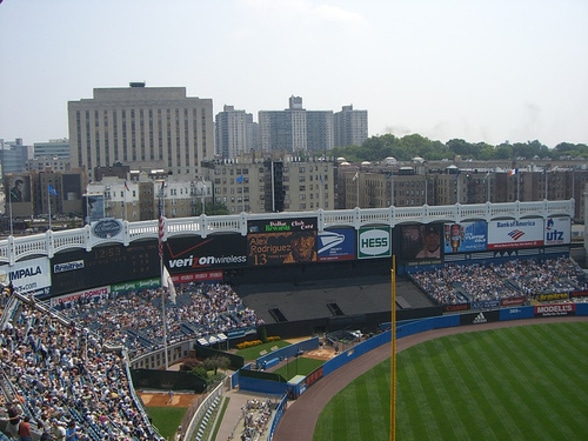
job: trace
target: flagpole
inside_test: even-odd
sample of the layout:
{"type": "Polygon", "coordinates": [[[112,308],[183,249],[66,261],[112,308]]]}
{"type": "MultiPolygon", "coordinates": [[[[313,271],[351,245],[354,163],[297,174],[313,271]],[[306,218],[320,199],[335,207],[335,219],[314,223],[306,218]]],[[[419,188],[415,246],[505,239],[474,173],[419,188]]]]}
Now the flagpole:
{"type": "Polygon", "coordinates": [[[9,210],[10,216],[10,236],[13,236],[13,221],[12,202],[12,197],[10,193],[10,191],[8,191],[9,210]]]}
{"type": "Polygon", "coordinates": [[[126,194],[127,196],[128,187],[126,181],[125,182],[124,200],[123,202],[124,204],[124,220],[127,221],[127,201],[126,194]]]}
{"type": "Polygon", "coordinates": [[[51,202],[49,189],[47,189],[48,207],[48,229],[51,230],[51,202]]]}
{"type": "MultiPolygon", "coordinates": [[[[159,197],[159,203],[158,234],[158,243],[160,262],[160,272],[162,281],[164,277],[163,248],[162,242],[163,238],[162,224],[164,213],[164,194],[165,180],[161,187],[159,197]]],[[[163,332],[164,360],[165,366],[165,370],[167,370],[169,365],[168,358],[167,328],[167,321],[165,304],[166,298],[166,291],[162,285],[162,310],[163,332]]]]}
{"type": "Polygon", "coordinates": [[[397,375],[396,350],[397,352],[396,331],[396,264],[395,255],[392,255],[391,282],[391,361],[391,380],[390,419],[390,441],[396,441],[396,408],[397,390],[396,392],[397,375]]]}
{"type": "Polygon", "coordinates": [[[319,208],[324,208],[323,199],[323,177],[321,173],[320,177],[319,192],[319,208]]]}
{"type": "Polygon", "coordinates": [[[356,172],[356,176],[355,174],[356,180],[356,207],[360,208],[360,204],[359,185],[359,172],[356,172]]]}

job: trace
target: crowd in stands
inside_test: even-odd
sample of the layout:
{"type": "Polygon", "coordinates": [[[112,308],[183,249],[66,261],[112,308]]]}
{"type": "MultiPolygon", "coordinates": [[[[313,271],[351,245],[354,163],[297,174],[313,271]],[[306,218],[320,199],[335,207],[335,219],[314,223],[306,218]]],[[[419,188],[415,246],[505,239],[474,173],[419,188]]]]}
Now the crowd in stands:
{"type": "Polygon", "coordinates": [[[272,414],[276,407],[276,403],[271,400],[266,398],[265,400],[252,399],[247,401],[246,406],[242,407],[243,425],[240,437],[240,441],[252,441],[260,439],[261,436],[266,430],[272,414]]]}
{"type": "MultiPolygon", "coordinates": [[[[238,328],[255,327],[263,323],[243,302],[230,286],[221,284],[189,284],[178,289],[175,303],[171,303],[162,289],[147,289],[142,291],[83,297],[58,305],[57,311],[31,298],[16,299],[9,288],[0,290],[0,305],[3,309],[0,325],[0,419],[10,420],[5,431],[16,439],[21,439],[18,430],[32,432],[42,439],[66,439],[84,441],[142,441],[159,439],[130,386],[126,353],[132,358],[163,346],[162,309],[166,310],[168,342],[225,332],[238,328]]],[[[581,269],[569,258],[512,260],[490,265],[475,264],[461,265],[454,264],[412,274],[414,281],[441,305],[454,305],[479,300],[496,300],[514,297],[532,298],[535,294],[588,290],[588,281],[581,269]]],[[[269,400],[251,400],[244,409],[242,441],[257,439],[266,429],[275,405],[269,400]]]]}
{"type": "Polygon", "coordinates": [[[128,372],[122,353],[106,351],[100,337],[52,313],[32,300],[15,301],[10,304],[10,300],[5,303],[4,313],[0,335],[0,379],[1,395],[6,415],[14,424],[7,424],[6,431],[16,439],[22,439],[22,432],[29,426],[30,432],[41,439],[50,439],[88,441],[119,440],[128,441],[159,440],[146,415],[136,400],[128,382],[128,372]]]}
{"type": "Polygon", "coordinates": [[[442,268],[437,268],[420,271],[411,274],[412,279],[420,288],[440,305],[456,305],[479,301],[498,300],[513,298],[521,298],[530,299],[537,295],[545,293],[567,293],[588,290],[588,279],[579,266],[572,260],[566,257],[560,257],[551,259],[520,259],[491,264],[468,263],[468,265],[450,264],[442,268]]]}
{"type": "MultiPolygon", "coordinates": [[[[123,346],[127,348],[131,358],[163,347],[162,304],[165,294],[161,289],[147,289],[137,292],[106,295],[89,298],[80,298],[59,306],[60,312],[78,324],[92,331],[102,330],[106,343],[112,346],[123,346]]],[[[166,299],[167,339],[170,344],[187,339],[192,339],[206,335],[224,333],[233,329],[258,326],[263,323],[250,308],[245,307],[241,299],[228,284],[189,284],[182,287],[178,287],[175,304],[166,299]]]]}
{"type": "MultiPolygon", "coordinates": [[[[128,372],[120,349],[124,348],[131,358],[163,347],[162,302],[165,301],[168,342],[224,332],[237,328],[257,326],[263,322],[246,306],[230,286],[221,284],[189,284],[178,289],[174,304],[169,300],[162,289],[149,289],[138,292],[81,297],[61,304],[54,310],[31,299],[13,303],[16,307],[4,312],[12,314],[0,330],[0,387],[5,411],[18,414],[18,422],[11,434],[18,440],[18,429],[25,430],[30,423],[32,430],[48,439],[60,439],[67,434],[72,434],[71,440],[122,440],[137,441],[157,439],[142,408],[136,403],[128,381],[128,372]]],[[[0,304],[6,306],[12,297],[9,288],[0,292],[0,304]]]]}

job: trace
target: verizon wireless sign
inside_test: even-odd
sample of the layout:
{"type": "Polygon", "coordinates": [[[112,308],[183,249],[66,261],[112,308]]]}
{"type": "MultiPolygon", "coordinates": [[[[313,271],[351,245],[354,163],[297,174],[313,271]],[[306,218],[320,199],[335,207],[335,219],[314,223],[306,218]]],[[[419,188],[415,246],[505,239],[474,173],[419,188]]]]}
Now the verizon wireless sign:
{"type": "Polygon", "coordinates": [[[575,315],[576,307],[576,303],[564,303],[562,304],[548,304],[544,305],[536,306],[534,311],[535,317],[547,317],[562,316],[575,315]]]}

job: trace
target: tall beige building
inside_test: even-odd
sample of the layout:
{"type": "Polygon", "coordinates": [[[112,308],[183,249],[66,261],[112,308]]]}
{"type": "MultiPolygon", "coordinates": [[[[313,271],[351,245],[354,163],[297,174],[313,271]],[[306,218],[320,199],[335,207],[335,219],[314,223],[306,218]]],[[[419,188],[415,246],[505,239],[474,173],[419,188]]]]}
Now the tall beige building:
{"type": "Polygon", "coordinates": [[[127,88],[101,88],[93,90],[93,98],[68,102],[69,131],[72,167],[85,167],[91,179],[94,168],[98,166],[110,166],[118,162],[136,168],[162,168],[172,174],[193,179],[200,174],[200,161],[214,158],[214,127],[212,99],[203,99],[196,97],[187,97],[185,87],[145,87],[145,83],[131,83],[127,88]]]}
{"type": "Polygon", "coordinates": [[[322,209],[331,210],[335,207],[334,170],[334,163],[311,160],[300,160],[289,156],[261,159],[261,158],[242,157],[237,160],[208,161],[205,165],[205,179],[212,183],[215,202],[226,206],[230,214],[243,212],[256,213],[290,211],[302,211],[322,209]]]}

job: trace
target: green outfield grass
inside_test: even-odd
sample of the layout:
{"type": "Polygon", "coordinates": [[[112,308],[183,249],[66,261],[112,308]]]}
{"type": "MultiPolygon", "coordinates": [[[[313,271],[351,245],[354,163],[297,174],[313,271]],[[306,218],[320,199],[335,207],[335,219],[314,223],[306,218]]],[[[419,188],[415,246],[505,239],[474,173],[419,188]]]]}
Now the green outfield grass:
{"type": "MultiPolygon", "coordinates": [[[[553,323],[462,334],[436,339],[403,351],[397,356],[397,420],[396,439],[400,441],[415,440],[493,440],[588,440],[588,417],[586,411],[588,400],[588,323],[553,323]]],[[[390,359],[353,381],[327,405],[319,418],[313,441],[389,441],[390,413],[390,359]]]]}
{"type": "Polygon", "coordinates": [[[243,356],[246,361],[256,360],[258,358],[262,355],[272,352],[272,347],[277,349],[292,345],[289,342],[281,340],[270,342],[247,348],[238,350],[236,353],[238,355],[243,356]]]}
{"type": "Polygon", "coordinates": [[[148,414],[152,419],[153,424],[164,438],[171,440],[175,434],[187,409],[182,407],[162,407],[152,406],[146,408],[148,414]]]}
{"type": "Polygon", "coordinates": [[[299,357],[298,360],[291,358],[289,362],[285,365],[272,372],[282,375],[286,380],[290,380],[292,378],[297,375],[308,375],[316,369],[324,364],[324,360],[320,360],[302,357],[299,357]]]}

